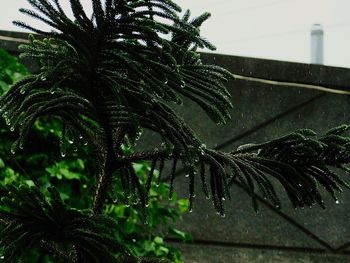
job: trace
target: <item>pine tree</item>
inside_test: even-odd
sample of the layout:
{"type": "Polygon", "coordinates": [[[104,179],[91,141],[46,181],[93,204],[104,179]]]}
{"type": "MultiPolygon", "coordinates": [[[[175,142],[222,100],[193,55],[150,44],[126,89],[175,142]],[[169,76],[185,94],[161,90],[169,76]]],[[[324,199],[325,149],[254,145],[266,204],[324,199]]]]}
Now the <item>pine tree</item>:
{"type": "Polygon", "coordinates": [[[93,147],[96,161],[96,189],[90,209],[86,212],[67,207],[54,188],[50,188],[50,199],[45,198],[37,187],[19,187],[9,186],[1,201],[8,209],[0,210],[1,229],[0,246],[3,250],[3,262],[18,262],[32,247],[39,246],[46,249],[56,257],[67,262],[143,262],[129,255],[125,248],[110,236],[111,229],[118,227],[112,219],[103,215],[104,202],[116,175],[121,178],[123,190],[129,197],[130,202],[138,201],[143,208],[147,207],[149,190],[154,170],[158,169],[161,177],[165,162],[171,162],[170,183],[172,189],[177,169],[180,163],[189,177],[189,201],[192,208],[195,181],[198,176],[204,193],[212,202],[217,213],[224,216],[224,200],[230,197],[230,185],[234,182],[241,185],[251,196],[254,209],[259,209],[254,193],[259,192],[278,208],[282,205],[272,182],[277,180],[284,189],[294,207],[312,206],[316,204],[325,207],[319,186],[323,186],[336,201],[336,193],[350,186],[334,171],[339,168],[348,173],[347,165],[350,159],[350,138],[346,134],[350,125],[341,125],[320,136],[306,128],[264,143],[244,145],[228,153],[208,148],[190,127],[172,108],[173,103],[181,105],[184,96],[198,104],[215,123],[224,124],[230,119],[230,95],[224,83],[234,75],[219,66],[203,64],[197,49],[207,48],[214,51],[214,46],[200,35],[200,26],[211,14],[205,13],[193,19],[189,10],[180,18],[181,8],[170,0],[104,0],[92,0],[93,16],[89,18],[79,0],[69,0],[74,19],[70,18],[61,7],[59,0],[28,0],[34,10],[19,9],[24,13],[49,25],[53,31],[46,32],[19,21],[13,23],[41,36],[29,36],[30,43],[21,46],[22,56],[35,59],[40,65],[40,72],[18,81],[0,100],[1,112],[11,130],[19,129],[19,137],[10,150],[14,154],[25,147],[25,143],[36,119],[45,115],[56,116],[62,120],[61,155],[65,157],[70,141],[84,141],[93,147]],[[148,129],[160,135],[159,147],[147,151],[124,154],[122,145],[133,145],[143,129],[148,129]],[[145,187],[141,186],[131,164],[141,160],[150,160],[152,168],[145,187]]]}

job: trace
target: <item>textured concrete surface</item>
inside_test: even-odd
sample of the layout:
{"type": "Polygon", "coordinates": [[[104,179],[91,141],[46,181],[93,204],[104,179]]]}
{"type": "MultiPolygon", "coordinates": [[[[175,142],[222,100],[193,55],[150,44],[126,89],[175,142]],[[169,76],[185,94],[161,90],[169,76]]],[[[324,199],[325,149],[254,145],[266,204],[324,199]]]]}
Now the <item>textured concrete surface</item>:
{"type": "MultiPolygon", "coordinates": [[[[203,196],[199,184],[197,184],[197,195],[193,213],[185,214],[182,222],[177,223],[177,227],[192,234],[195,240],[213,242],[226,242],[231,247],[205,246],[198,244],[181,246],[186,262],[220,263],[235,262],[350,262],[350,256],[344,256],[286,252],[278,248],[270,249],[275,246],[298,248],[304,248],[304,252],[314,249],[324,249],[323,245],[312,237],[312,235],[328,244],[335,249],[350,240],[350,211],[349,207],[350,191],[346,191],[339,196],[341,202],[337,206],[331,198],[326,198],[327,210],[316,207],[311,209],[297,210],[292,209],[282,189],[277,185],[277,190],[281,194],[283,202],[283,212],[298,224],[307,229],[310,233],[305,233],[271,210],[262,205],[258,215],[253,210],[249,196],[237,187],[232,186],[232,200],[226,201],[226,218],[221,218],[215,214],[211,204],[203,196]],[[233,247],[238,245],[262,246],[261,250],[233,247]]],[[[349,123],[350,99],[344,95],[325,94],[320,96],[321,92],[315,90],[273,86],[259,83],[236,80],[227,84],[228,88],[232,95],[232,120],[225,126],[219,126],[211,122],[207,116],[194,104],[185,102],[185,107],[177,109],[209,147],[214,147],[230,141],[223,149],[228,151],[242,144],[254,142],[260,142],[280,136],[299,128],[311,128],[319,132],[323,132],[330,128],[343,123],[349,123]],[[247,134],[232,142],[232,138],[238,137],[243,134],[247,134]],[[309,103],[302,104],[314,98],[318,98],[309,103]],[[260,126],[257,130],[251,131],[260,126]]],[[[311,67],[307,71],[308,65],[280,62],[272,62],[273,70],[268,62],[263,69],[260,60],[256,60],[257,66],[256,73],[266,70],[269,77],[275,77],[285,81],[290,77],[290,73],[285,67],[299,75],[304,74],[302,80],[316,84],[325,83],[328,77],[338,86],[345,89],[350,80],[346,77],[342,83],[336,74],[338,70],[342,76],[347,72],[349,77],[350,70],[318,67],[311,67]]],[[[183,197],[187,197],[188,189],[188,179],[181,175],[176,179],[175,190],[183,197]]],[[[246,61],[227,57],[220,57],[220,65],[224,65],[233,72],[238,69],[237,63],[246,61]]],[[[140,143],[140,148],[146,148],[158,141],[156,136],[145,134],[145,140],[140,143]]],[[[242,64],[243,69],[247,67],[254,71],[253,60],[247,58],[247,64],[242,64]]],[[[219,62],[212,57],[212,63],[219,62]]]]}
{"type": "Polygon", "coordinates": [[[206,262],[215,263],[322,263],[349,263],[349,257],[347,256],[332,255],[308,253],[285,252],[279,251],[261,250],[226,248],[207,246],[178,245],[176,245],[181,251],[183,255],[185,263],[202,263],[206,262]]]}
{"type": "MultiPolygon", "coordinates": [[[[177,224],[179,228],[188,231],[194,236],[195,240],[215,242],[223,242],[238,244],[246,244],[266,246],[265,250],[219,247],[196,245],[188,245],[182,247],[185,257],[185,262],[221,263],[230,262],[350,262],[350,256],[345,256],[284,252],[279,249],[270,250],[266,248],[273,246],[296,247],[304,247],[306,252],[310,249],[317,249],[324,248],[322,244],[314,240],[310,235],[303,232],[263,205],[258,215],[253,211],[249,196],[240,189],[232,187],[232,200],[226,202],[227,214],[225,218],[217,217],[210,203],[204,199],[198,186],[197,195],[193,213],[185,215],[182,222],[177,224]]],[[[319,91],[284,87],[273,87],[263,84],[241,81],[234,81],[227,85],[232,95],[232,101],[235,107],[232,112],[233,119],[225,126],[218,126],[209,123],[209,119],[197,109],[195,105],[186,105],[186,111],[181,111],[184,117],[205,141],[208,146],[215,147],[232,138],[248,131],[254,127],[319,95],[319,91]]],[[[263,141],[277,137],[299,128],[311,128],[319,132],[323,132],[330,128],[343,123],[349,123],[350,100],[347,96],[341,95],[327,94],[281,117],[251,133],[228,145],[223,149],[230,150],[242,144],[263,141]]],[[[296,210],[291,208],[281,188],[277,189],[284,198],[282,211],[318,238],[329,244],[332,248],[337,248],[350,240],[350,213],[348,201],[350,197],[350,192],[346,191],[339,196],[340,204],[336,204],[330,198],[326,198],[327,209],[323,210],[316,207],[312,209],[296,210]]],[[[180,175],[175,188],[184,198],[188,195],[187,179],[180,175]]],[[[350,82],[345,78],[343,83],[335,76],[336,70],[332,77],[337,84],[345,86],[350,82]]],[[[303,79],[317,84],[317,74],[313,73],[311,77],[303,79]]],[[[281,63],[281,75],[285,72],[282,66],[292,67],[287,63],[281,63]]],[[[350,70],[341,69],[341,75],[350,70]]],[[[230,69],[230,64],[226,61],[226,65],[230,69]]],[[[299,65],[304,69],[308,65],[299,65]]],[[[294,68],[300,66],[293,63],[294,68]]],[[[280,79],[286,81],[282,75],[280,79]]],[[[326,70],[321,70],[325,75],[326,70]]],[[[326,80],[326,75],[321,76],[326,80]]]]}

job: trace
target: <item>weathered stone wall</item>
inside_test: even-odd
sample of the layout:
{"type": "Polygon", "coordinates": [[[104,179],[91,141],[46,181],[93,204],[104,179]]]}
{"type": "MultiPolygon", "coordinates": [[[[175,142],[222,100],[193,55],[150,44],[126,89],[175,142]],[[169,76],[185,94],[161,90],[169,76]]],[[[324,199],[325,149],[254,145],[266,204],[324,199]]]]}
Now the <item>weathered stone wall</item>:
{"type": "MultiPolygon", "coordinates": [[[[340,204],[336,204],[328,197],[326,211],[316,207],[311,209],[293,210],[284,195],[283,215],[262,204],[258,215],[253,211],[250,198],[245,192],[233,185],[232,192],[232,199],[226,202],[227,213],[225,219],[217,216],[210,204],[204,197],[199,186],[193,213],[185,215],[178,227],[191,233],[196,241],[191,245],[179,245],[183,251],[186,262],[220,263],[241,262],[350,262],[350,257],[346,255],[331,255],[337,248],[350,241],[350,210],[348,209],[350,192],[346,191],[340,197],[340,204]],[[331,254],[325,255],[326,250],[331,254]]],[[[180,110],[184,117],[205,141],[208,146],[229,150],[246,143],[265,141],[290,132],[298,128],[311,128],[319,132],[323,132],[330,128],[343,123],[349,123],[348,113],[350,108],[348,96],[325,93],[315,90],[281,86],[274,86],[248,81],[237,80],[230,82],[227,86],[231,93],[234,107],[232,111],[232,121],[225,126],[218,126],[212,123],[196,105],[188,104],[180,110]]],[[[209,63],[214,63],[225,67],[234,73],[284,81],[306,83],[344,89],[349,85],[350,70],[346,69],[255,59],[216,55],[204,55],[204,60],[209,63]]],[[[187,178],[180,176],[175,189],[183,196],[187,196],[187,178]]]]}
{"type": "MultiPolygon", "coordinates": [[[[244,192],[233,185],[232,192],[232,199],[226,202],[226,218],[217,217],[210,203],[204,197],[199,187],[197,187],[197,195],[193,213],[186,214],[178,227],[191,233],[196,241],[190,245],[175,244],[182,249],[186,262],[220,263],[241,262],[348,262],[350,259],[346,252],[335,254],[337,248],[350,241],[350,211],[347,207],[350,192],[346,191],[340,196],[340,204],[336,205],[331,199],[327,197],[327,210],[318,208],[293,210],[284,195],[282,214],[262,204],[259,215],[253,211],[250,197],[244,192]]],[[[224,150],[233,149],[242,144],[268,140],[290,132],[298,128],[311,128],[319,132],[323,132],[330,128],[343,123],[349,123],[349,100],[348,96],[326,93],[310,89],[281,86],[274,86],[250,81],[236,80],[230,82],[227,86],[231,94],[234,107],[232,111],[232,120],[226,126],[217,126],[194,104],[186,102],[183,107],[176,108],[209,147],[218,147],[224,150]]],[[[305,83],[346,90],[349,83],[350,70],[347,69],[229,56],[203,54],[203,58],[206,62],[223,66],[233,73],[283,81],[305,83]]],[[[181,174],[174,185],[181,197],[186,197],[188,192],[188,179],[181,174]]],[[[139,147],[146,148],[155,143],[158,137],[145,135],[139,147]]]]}

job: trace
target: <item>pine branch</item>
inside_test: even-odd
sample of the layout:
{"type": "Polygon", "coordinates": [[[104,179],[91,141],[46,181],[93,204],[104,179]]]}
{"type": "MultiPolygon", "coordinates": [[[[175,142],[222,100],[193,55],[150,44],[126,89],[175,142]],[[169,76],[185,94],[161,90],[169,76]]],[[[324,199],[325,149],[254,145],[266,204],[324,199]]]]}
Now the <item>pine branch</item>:
{"type": "Polygon", "coordinates": [[[126,250],[123,246],[119,244],[112,235],[113,231],[116,225],[114,220],[105,216],[99,215],[94,216],[86,215],[79,211],[71,208],[66,207],[55,189],[49,187],[50,197],[50,202],[45,198],[37,188],[22,186],[19,188],[12,186],[8,186],[7,191],[7,195],[1,199],[0,217],[4,223],[0,234],[0,244],[3,249],[4,262],[17,262],[27,254],[32,248],[42,246],[51,250],[56,254],[63,255],[61,251],[67,251],[66,245],[73,246],[79,250],[83,261],[89,260],[89,262],[119,262],[114,253],[118,252],[123,254],[126,250]]]}
{"type": "Polygon", "coordinates": [[[337,193],[342,192],[342,188],[350,188],[349,184],[338,174],[340,168],[347,174],[350,170],[348,166],[350,159],[350,137],[345,134],[349,129],[350,125],[341,125],[320,136],[316,135],[312,130],[302,129],[274,140],[259,144],[250,144],[241,146],[235,151],[227,153],[206,148],[205,145],[192,149],[191,156],[195,161],[191,164],[187,163],[187,157],[165,149],[134,153],[121,158],[122,162],[132,162],[142,160],[152,160],[154,168],[157,163],[161,177],[165,161],[171,159],[173,163],[170,175],[170,198],[172,194],[175,175],[177,170],[178,162],[182,162],[186,174],[189,179],[189,194],[190,206],[192,207],[194,199],[194,185],[197,172],[201,181],[203,191],[207,198],[212,200],[217,213],[224,216],[224,201],[230,198],[230,189],[233,182],[238,182],[251,194],[253,207],[257,211],[258,205],[255,195],[260,193],[275,206],[281,209],[281,202],[276,190],[277,182],[283,187],[294,208],[317,205],[325,207],[320,186],[324,188],[333,198],[337,202],[337,193]]]}
{"type": "Polygon", "coordinates": [[[93,206],[93,213],[98,214],[102,212],[102,207],[106,196],[106,192],[110,183],[111,183],[113,171],[120,168],[121,164],[113,162],[121,152],[121,146],[124,138],[125,132],[121,128],[115,129],[117,130],[112,129],[103,122],[106,126],[104,128],[106,132],[106,136],[107,140],[106,142],[107,148],[103,154],[102,158],[102,164],[99,168],[98,180],[94,197],[93,206]]]}
{"type": "Polygon", "coordinates": [[[169,149],[161,149],[155,148],[154,150],[148,151],[142,151],[133,153],[128,155],[124,155],[120,157],[120,162],[123,162],[128,163],[141,161],[145,160],[162,159],[171,159],[174,157],[172,151],[169,149]]]}
{"type": "Polygon", "coordinates": [[[55,246],[51,243],[43,240],[40,241],[40,246],[44,249],[50,254],[53,254],[60,259],[62,259],[66,261],[67,262],[71,263],[75,263],[76,262],[72,261],[71,256],[60,250],[55,246]]]}
{"type": "MultiPolygon", "coordinates": [[[[109,1],[103,9],[101,1],[93,1],[94,19],[88,19],[79,0],[69,1],[76,21],[72,21],[63,11],[58,0],[52,4],[44,0],[29,0],[35,11],[27,9],[21,11],[55,28],[55,33],[46,32],[47,39],[38,40],[31,36],[29,45],[21,45],[22,56],[37,59],[41,66],[41,72],[29,79],[13,86],[1,100],[0,106],[12,130],[20,128],[20,137],[13,147],[13,152],[22,147],[36,119],[42,115],[53,115],[60,116],[65,126],[69,127],[74,138],[82,136],[103,156],[103,152],[113,152],[119,148],[115,146],[108,151],[109,144],[115,142],[112,130],[121,128],[126,132],[120,143],[134,141],[141,127],[148,128],[158,133],[166,143],[174,147],[173,154],[180,156],[186,166],[194,166],[197,158],[193,151],[202,144],[196,135],[168,104],[174,102],[181,104],[181,96],[186,96],[200,105],[214,121],[224,123],[229,116],[228,109],[231,105],[228,98],[229,94],[222,84],[233,76],[220,67],[203,65],[192,46],[211,47],[199,34],[199,26],[210,16],[206,13],[190,21],[188,13],[181,21],[176,14],[182,10],[171,1],[123,2],[116,4],[109,1]],[[169,21],[163,23],[155,20],[156,16],[165,18],[169,21]],[[172,34],[172,40],[167,39],[160,34],[172,34]],[[97,145],[94,137],[102,146],[97,145]]],[[[63,132],[61,155],[66,155],[63,132]]],[[[107,162],[102,160],[100,170],[105,169],[107,162]]],[[[104,186],[106,180],[101,180],[97,187],[104,186]]],[[[106,159],[113,158],[107,154],[106,159]]]]}
{"type": "MultiPolygon", "coordinates": [[[[295,132],[277,139],[264,143],[243,145],[233,152],[227,153],[207,149],[205,155],[211,156],[217,162],[216,166],[222,165],[227,170],[231,170],[229,178],[222,177],[223,183],[228,179],[227,185],[231,185],[233,180],[238,181],[251,193],[254,210],[258,209],[257,204],[253,194],[258,192],[280,209],[281,203],[275,190],[275,186],[272,181],[279,182],[286,192],[290,201],[294,207],[312,206],[316,203],[325,209],[325,205],[319,187],[322,186],[333,198],[336,202],[338,201],[336,193],[341,192],[343,187],[350,188],[349,184],[340,177],[334,169],[340,168],[347,174],[349,170],[347,167],[350,161],[350,137],[343,134],[349,130],[350,125],[342,125],[329,131],[325,134],[317,137],[313,131],[305,129],[295,131],[295,132]]],[[[219,198],[217,193],[221,192],[221,196],[225,199],[225,186],[221,189],[217,187],[216,192],[217,198],[219,198]]]]}

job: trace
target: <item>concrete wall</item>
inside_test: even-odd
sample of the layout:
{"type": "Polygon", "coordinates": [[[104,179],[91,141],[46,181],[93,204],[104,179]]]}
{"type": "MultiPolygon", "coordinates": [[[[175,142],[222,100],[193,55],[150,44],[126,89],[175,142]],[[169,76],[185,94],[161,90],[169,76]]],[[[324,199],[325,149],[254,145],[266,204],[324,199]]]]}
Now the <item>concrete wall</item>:
{"type": "MultiPolygon", "coordinates": [[[[346,191],[340,197],[340,205],[327,198],[327,210],[317,209],[294,210],[284,197],[282,212],[277,211],[265,203],[261,203],[261,211],[257,214],[253,211],[250,198],[241,189],[232,186],[232,199],[226,202],[227,214],[225,218],[217,217],[211,204],[205,199],[198,186],[196,200],[193,213],[185,214],[182,221],[177,223],[177,227],[191,233],[194,238],[193,244],[182,244],[172,239],[173,244],[182,250],[186,263],[278,262],[350,262],[349,251],[341,249],[350,240],[350,214],[349,205],[350,191],[346,191]]],[[[309,89],[281,86],[275,86],[249,81],[235,80],[228,83],[227,86],[231,94],[234,107],[232,111],[232,121],[225,126],[216,126],[196,105],[186,102],[184,106],[176,108],[208,146],[228,150],[249,142],[259,142],[280,136],[298,128],[311,128],[321,132],[342,123],[349,123],[349,98],[344,95],[337,95],[309,89]]],[[[208,63],[224,66],[232,72],[238,74],[282,81],[304,83],[346,90],[350,83],[350,69],[320,66],[222,55],[202,54],[203,60],[208,63]]],[[[180,196],[187,197],[188,186],[186,177],[179,174],[175,186],[180,196]]],[[[147,132],[142,138],[139,145],[140,148],[147,148],[151,145],[157,143],[157,136],[147,132]]],[[[12,40],[0,41],[0,47],[4,47],[15,54],[18,43],[12,40]]],[[[21,38],[26,35],[19,35],[7,32],[0,32],[0,35],[21,38]]],[[[27,61],[32,69],[36,66],[27,61]]]]}
{"type": "MultiPolygon", "coordinates": [[[[262,203],[259,215],[253,211],[250,199],[245,192],[233,185],[232,192],[232,199],[226,202],[227,214],[225,218],[217,216],[210,204],[202,195],[199,186],[193,213],[185,215],[182,222],[176,226],[193,234],[195,240],[194,244],[188,245],[176,244],[182,249],[186,262],[220,263],[243,262],[350,262],[350,257],[344,252],[335,254],[337,249],[350,240],[350,214],[349,205],[350,191],[345,191],[340,197],[340,204],[336,204],[328,197],[327,202],[327,210],[316,208],[301,210],[294,210],[285,197],[282,213],[262,203]]],[[[180,110],[184,117],[205,141],[207,145],[225,150],[233,149],[242,144],[253,142],[260,142],[280,136],[298,128],[311,128],[319,132],[323,132],[330,128],[343,123],[349,123],[350,102],[348,96],[325,93],[315,90],[276,86],[247,81],[238,80],[228,83],[234,107],[232,111],[232,121],[225,126],[216,126],[200,110],[196,105],[188,104],[180,110]]],[[[214,63],[225,67],[234,73],[292,82],[298,82],[337,88],[346,90],[349,84],[350,70],[320,66],[227,56],[204,54],[203,59],[209,63],[214,63]]],[[[187,196],[187,179],[180,175],[175,189],[183,196],[187,196]]]]}

